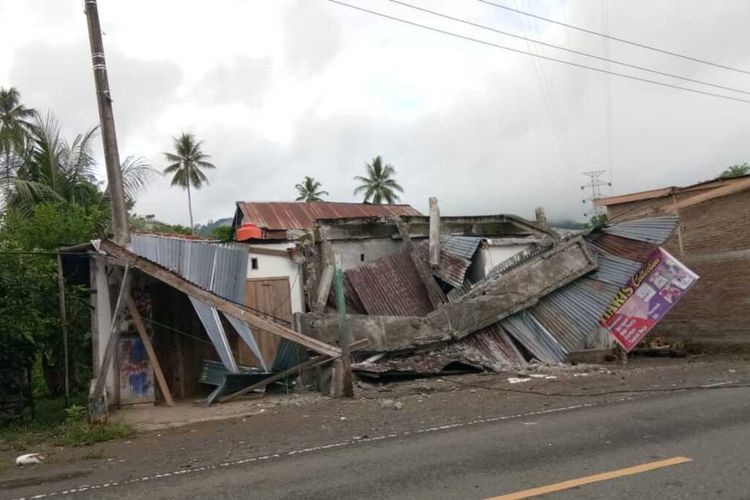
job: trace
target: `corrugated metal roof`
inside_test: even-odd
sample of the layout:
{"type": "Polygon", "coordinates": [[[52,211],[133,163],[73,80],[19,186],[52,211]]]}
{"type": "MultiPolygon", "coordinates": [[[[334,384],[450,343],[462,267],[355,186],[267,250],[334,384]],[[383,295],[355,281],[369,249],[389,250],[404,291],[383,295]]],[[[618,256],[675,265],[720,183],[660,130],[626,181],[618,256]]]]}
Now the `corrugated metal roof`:
{"type": "Polygon", "coordinates": [[[525,361],[522,355],[515,346],[512,341],[507,332],[496,323],[478,331],[457,343],[458,346],[467,348],[476,352],[474,353],[467,353],[467,357],[474,362],[496,369],[502,367],[524,365],[525,361]]]}
{"type": "MultiPolygon", "coordinates": [[[[440,259],[440,267],[432,273],[445,282],[456,288],[463,287],[466,272],[471,264],[471,260],[449,253],[441,248],[440,259]]],[[[429,259],[429,242],[426,240],[415,245],[417,256],[427,262],[429,259]]]]}
{"type": "Polygon", "coordinates": [[[367,217],[414,216],[422,215],[419,211],[408,205],[363,204],[357,203],[312,202],[236,202],[243,215],[242,223],[249,223],[261,228],[272,230],[305,229],[312,229],[316,219],[333,219],[367,217]]]}
{"type": "Polygon", "coordinates": [[[589,279],[582,278],[543,297],[531,310],[533,314],[549,332],[568,352],[585,349],[590,345],[591,337],[597,328],[599,318],[610,303],[611,299],[619,290],[619,286],[589,279]]]}
{"type": "Polygon", "coordinates": [[[507,332],[536,358],[545,363],[555,364],[563,361],[566,355],[566,351],[534,316],[531,312],[525,311],[511,316],[501,321],[500,323],[503,329],[507,332]]]}
{"type": "Polygon", "coordinates": [[[600,233],[592,233],[586,239],[598,249],[613,255],[637,262],[644,263],[658,246],[652,244],[627,238],[599,232],[600,233]]]}
{"type": "Polygon", "coordinates": [[[404,252],[398,252],[346,271],[345,274],[364,309],[367,314],[376,315],[411,316],[423,316],[432,311],[432,307],[427,291],[409,254],[404,252]]]}
{"type": "Polygon", "coordinates": [[[444,235],[440,237],[440,243],[441,251],[451,255],[467,259],[471,259],[482,241],[482,238],[478,237],[460,236],[444,235]]]}
{"type": "Polygon", "coordinates": [[[607,252],[596,251],[598,258],[598,269],[588,276],[592,279],[615,285],[621,287],[640,269],[641,263],[606,253],[607,252]]]}
{"type": "Polygon", "coordinates": [[[674,232],[679,222],[679,217],[675,215],[666,215],[666,216],[643,218],[611,225],[604,228],[603,231],[609,234],[644,242],[651,243],[658,245],[665,243],[674,232]]]}

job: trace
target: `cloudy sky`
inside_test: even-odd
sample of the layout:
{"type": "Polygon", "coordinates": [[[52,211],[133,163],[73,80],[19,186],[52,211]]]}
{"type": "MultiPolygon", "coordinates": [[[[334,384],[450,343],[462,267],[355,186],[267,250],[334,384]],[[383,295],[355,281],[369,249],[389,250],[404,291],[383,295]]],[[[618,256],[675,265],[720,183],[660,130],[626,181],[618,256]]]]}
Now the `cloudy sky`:
{"type": "MultiPolygon", "coordinates": [[[[218,169],[210,174],[210,184],[193,197],[196,222],[232,216],[236,200],[259,201],[293,200],[295,184],[308,174],[321,181],[334,201],[353,201],[354,175],[362,174],[365,163],[378,153],[395,166],[405,191],[401,200],[425,211],[428,196],[438,196],[444,214],[515,213],[531,217],[534,206],[544,206],[550,218],[583,218],[583,170],[607,169],[615,193],[696,182],[716,176],[727,165],[750,160],[750,104],[715,98],[618,78],[458,39],[369,15],[323,0],[99,0],[121,156],[142,155],[158,168],[165,167],[161,153],[170,149],[172,137],[186,130],[199,136],[218,169]]],[[[55,113],[70,137],[98,123],[82,0],[0,0],[0,86],[17,86],[26,105],[55,113]]],[[[744,0],[495,0],[500,3],[584,27],[750,71],[746,30],[750,22],[750,3],[744,0]]],[[[601,39],[489,6],[474,0],[403,0],[459,18],[566,47],[750,92],[750,75],[699,64],[601,39]]],[[[384,0],[345,0],[356,5],[500,45],[712,92],[716,89],[601,62],[439,18],[384,0]]],[[[188,222],[186,194],[160,178],[139,200],[135,211],[177,224],[188,222]]]]}

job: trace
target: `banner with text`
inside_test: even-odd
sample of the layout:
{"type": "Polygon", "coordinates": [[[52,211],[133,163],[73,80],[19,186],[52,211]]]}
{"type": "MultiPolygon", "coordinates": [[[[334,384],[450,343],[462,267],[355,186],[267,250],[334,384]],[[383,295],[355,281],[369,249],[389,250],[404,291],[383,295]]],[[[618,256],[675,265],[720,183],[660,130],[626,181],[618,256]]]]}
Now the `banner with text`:
{"type": "Polygon", "coordinates": [[[600,320],[600,324],[608,329],[618,343],[629,353],[642,339],[666,314],[700,277],[660,247],[651,254],[644,265],[618,293],[614,298],[600,320]]]}

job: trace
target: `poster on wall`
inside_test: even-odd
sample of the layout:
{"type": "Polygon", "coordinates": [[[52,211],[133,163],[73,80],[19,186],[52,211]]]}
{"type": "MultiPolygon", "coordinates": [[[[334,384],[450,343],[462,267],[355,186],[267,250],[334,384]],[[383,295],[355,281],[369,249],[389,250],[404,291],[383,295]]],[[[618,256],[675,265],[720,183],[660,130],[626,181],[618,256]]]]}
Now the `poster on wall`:
{"type": "Polygon", "coordinates": [[[600,324],[608,330],[619,344],[629,353],[642,339],[667,313],[698,280],[699,276],[685,266],[663,249],[659,248],[651,254],[643,266],[618,293],[610,304],[600,320],[600,324]]]}
{"type": "Polygon", "coordinates": [[[138,336],[123,335],[118,340],[117,354],[120,388],[120,404],[131,404],[154,401],[154,388],[153,371],[143,344],[138,336]]]}

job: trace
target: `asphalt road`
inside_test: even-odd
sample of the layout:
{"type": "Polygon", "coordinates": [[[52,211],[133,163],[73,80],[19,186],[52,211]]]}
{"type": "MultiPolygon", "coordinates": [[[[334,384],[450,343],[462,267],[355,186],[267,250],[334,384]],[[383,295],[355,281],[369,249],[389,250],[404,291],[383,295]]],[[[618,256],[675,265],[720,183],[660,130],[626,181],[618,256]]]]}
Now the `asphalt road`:
{"type": "Polygon", "coordinates": [[[598,406],[565,408],[565,401],[557,401],[547,412],[465,422],[447,429],[414,429],[405,435],[350,442],[330,447],[223,465],[183,474],[152,477],[133,483],[75,492],[75,498],[384,498],[486,498],[676,457],[687,457],[692,461],[552,493],[549,498],[611,498],[634,499],[713,498],[750,499],[750,388],[729,388],[657,395],[598,406]]]}

